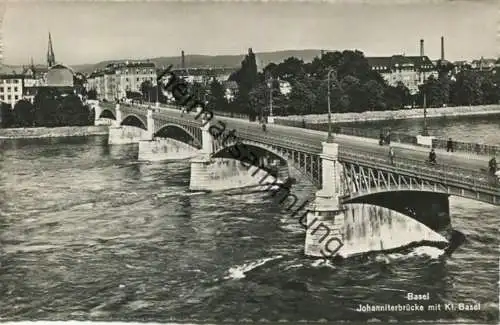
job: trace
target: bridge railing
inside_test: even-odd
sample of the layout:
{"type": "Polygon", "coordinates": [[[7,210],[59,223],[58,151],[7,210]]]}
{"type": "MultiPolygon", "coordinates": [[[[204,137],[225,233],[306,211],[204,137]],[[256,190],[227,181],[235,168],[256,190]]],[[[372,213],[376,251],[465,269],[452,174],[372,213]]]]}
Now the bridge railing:
{"type": "MultiPolygon", "coordinates": [[[[490,145],[479,143],[472,143],[456,141],[453,141],[453,147],[454,151],[467,153],[477,155],[482,155],[493,156],[500,153],[500,146],[490,145]]],[[[333,125],[333,132],[341,134],[367,138],[376,139],[380,139],[380,131],[376,130],[351,127],[339,126],[333,125]]],[[[325,131],[327,124],[323,123],[309,123],[296,120],[279,120],[279,124],[292,127],[305,128],[314,130],[325,131]]],[[[399,132],[390,132],[390,138],[391,142],[395,142],[414,145],[418,145],[417,140],[417,136],[399,132]]],[[[431,142],[434,148],[442,149],[446,149],[447,145],[447,139],[435,139],[431,142]]]]}
{"type": "Polygon", "coordinates": [[[245,114],[229,112],[219,111],[215,110],[214,111],[213,110],[214,116],[221,116],[234,118],[246,120],[249,120],[249,115],[245,114]]]}
{"type": "MultiPolygon", "coordinates": [[[[500,153],[500,146],[490,145],[479,143],[470,143],[457,141],[453,141],[453,147],[454,151],[464,152],[472,154],[481,155],[493,156],[498,153],[500,153]]],[[[433,139],[432,144],[434,148],[445,149],[447,148],[447,140],[441,139],[433,139]]]]}
{"type": "Polygon", "coordinates": [[[395,158],[393,164],[387,159],[363,153],[356,153],[345,150],[339,150],[339,156],[341,159],[360,164],[364,166],[372,164],[374,168],[387,168],[389,171],[419,178],[424,178],[433,181],[442,181],[446,182],[450,181],[456,184],[462,184],[473,189],[481,188],[493,192],[498,192],[500,189],[499,185],[495,178],[490,176],[486,173],[476,172],[469,170],[454,168],[442,165],[430,165],[413,159],[403,158],[395,158]]]}
{"type": "MultiPolygon", "coordinates": [[[[349,127],[334,127],[334,132],[342,134],[355,136],[376,139],[380,139],[380,131],[375,130],[371,129],[365,129],[349,127]]],[[[417,137],[412,135],[407,134],[398,132],[390,132],[390,141],[415,145],[417,144],[417,137]]]]}
{"type": "MultiPolygon", "coordinates": [[[[391,172],[400,173],[403,175],[413,176],[419,178],[423,178],[432,181],[440,181],[451,182],[473,188],[481,188],[491,192],[499,191],[500,187],[495,178],[490,176],[487,172],[482,172],[439,164],[431,165],[423,161],[401,157],[395,157],[394,164],[391,164],[389,157],[381,157],[379,152],[372,152],[368,151],[356,152],[340,147],[339,150],[339,158],[353,162],[357,162],[364,166],[370,165],[375,168],[384,168],[391,172]]],[[[300,150],[318,154],[322,152],[321,144],[307,144],[298,142],[298,139],[291,138],[278,138],[242,130],[238,133],[248,140],[292,148],[296,150],[300,150]]]]}

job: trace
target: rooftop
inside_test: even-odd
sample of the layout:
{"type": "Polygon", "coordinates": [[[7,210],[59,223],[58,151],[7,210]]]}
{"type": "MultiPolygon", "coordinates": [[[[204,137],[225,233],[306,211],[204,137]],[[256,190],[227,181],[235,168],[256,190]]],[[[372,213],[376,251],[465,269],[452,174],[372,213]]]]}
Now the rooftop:
{"type": "Polygon", "coordinates": [[[413,66],[420,69],[434,69],[434,65],[430,59],[426,56],[410,56],[398,55],[394,55],[389,57],[368,57],[366,58],[371,67],[378,67],[382,70],[389,71],[395,68],[400,67],[411,67],[413,66]]]}

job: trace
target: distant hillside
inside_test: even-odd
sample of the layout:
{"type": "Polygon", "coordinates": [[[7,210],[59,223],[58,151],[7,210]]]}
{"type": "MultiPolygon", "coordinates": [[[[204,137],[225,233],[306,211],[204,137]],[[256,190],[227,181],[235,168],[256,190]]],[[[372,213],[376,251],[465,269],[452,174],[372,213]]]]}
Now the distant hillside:
{"type": "MultiPolygon", "coordinates": [[[[186,55],[185,58],[186,66],[192,68],[200,68],[213,66],[218,67],[239,68],[243,59],[245,54],[239,55],[220,55],[216,56],[198,55],[186,55]]],[[[301,59],[307,62],[312,60],[315,56],[320,56],[320,50],[309,50],[293,50],[270,52],[256,53],[258,67],[262,68],[272,62],[279,63],[288,58],[293,56],[301,59]]],[[[102,61],[96,64],[92,64],[74,65],[70,67],[76,71],[89,73],[97,69],[102,69],[108,64],[114,62],[126,61],[127,59],[121,60],[112,60],[102,61]]],[[[150,62],[154,62],[158,67],[173,65],[174,68],[180,68],[181,64],[181,59],[180,55],[175,57],[161,57],[148,59],[150,62]]],[[[145,61],[148,60],[129,60],[128,61],[145,61]]]]}

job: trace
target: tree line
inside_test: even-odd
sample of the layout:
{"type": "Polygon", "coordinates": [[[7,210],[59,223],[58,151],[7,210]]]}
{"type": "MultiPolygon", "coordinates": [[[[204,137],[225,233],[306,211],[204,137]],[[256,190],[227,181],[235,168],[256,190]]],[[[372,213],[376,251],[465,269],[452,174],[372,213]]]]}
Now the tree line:
{"type": "MultiPolygon", "coordinates": [[[[413,95],[401,81],[394,86],[389,85],[379,72],[373,70],[361,51],[328,52],[308,63],[296,58],[291,57],[278,64],[269,63],[262,72],[258,72],[255,55],[250,48],[239,69],[230,76],[229,80],[237,83],[238,89],[233,100],[229,102],[225,96],[225,87],[215,79],[205,85],[196,82],[189,85],[190,93],[205,101],[213,110],[247,114],[254,118],[260,116],[269,115],[269,105],[271,93],[273,98],[273,115],[312,114],[326,113],[328,108],[328,72],[333,69],[335,73],[330,74],[330,103],[332,112],[356,112],[399,109],[406,107],[432,107],[492,104],[498,103],[500,99],[500,75],[487,72],[475,71],[471,69],[452,74],[455,67],[447,61],[439,61],[436,66],[437,77],[429,76],[419,88],[419,92],[413,95]],[[291,91],[288,95],[281,94],[279,80],[287,81],[291,87],[291,91]]],[[[157,88],[147,81],[141,85],[142,99],[156,101],[157,88]]],[[[161,103],[169,101],[160,91],[158,98],[161,103]]]]}
{"type": "Polygon", "coordinates": [[[0,108],[1,112],[1,119],[2,127],[47,127],[70,126],[78,126],[93,125],[94,121],[94,111],[87,106],[83,104],[79,97],[74,94],[65,94],[60,92],[54,88],[41,88],[35,97],[33,104],[27,100],[21,100],[16,103],[12,110],[9,104],[2,103],[0,108]]]}

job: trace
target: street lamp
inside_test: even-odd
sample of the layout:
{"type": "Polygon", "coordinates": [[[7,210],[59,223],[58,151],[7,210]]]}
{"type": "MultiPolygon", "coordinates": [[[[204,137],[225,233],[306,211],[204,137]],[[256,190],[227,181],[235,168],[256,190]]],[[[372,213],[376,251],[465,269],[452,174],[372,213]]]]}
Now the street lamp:
{"type": "Polygon", "coordinates": [[[269,122],[272,123],[273,117],[273,108],[272,104],[273,98],[273,79],[271,75],[269,78],[268,85],[270,89],[270,99],[269,116],[269,122]]]}
{"type": "Polygon", "coordinates": [[[424,123],[422,133],[423,136],[429,136],[427,124],[427,115],[426,98],[426,91],[424,88],[423,96],[423,100],[424,118],[424,123]]]}
{"type": "Polygon", "coordinates": [[[333,143],[332,127],[331,122],[331,113],[330,86],[330,75],[333,73],[335,76],[335,80],[337,80],[337,77],[335,69],[330,69],[327,76],[328,78],[328,132],[327,143],[333,143]]]}
{"type": "Polygon", "coordinates": [[[159,104],[159,82],[157,77],[156,80],[156,102],[155,104],[158,108],[159,104]]]}

